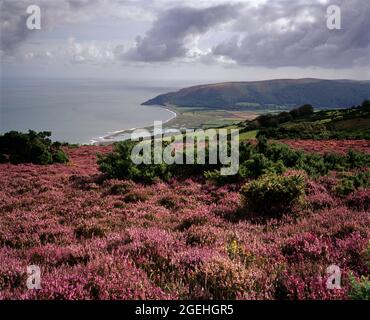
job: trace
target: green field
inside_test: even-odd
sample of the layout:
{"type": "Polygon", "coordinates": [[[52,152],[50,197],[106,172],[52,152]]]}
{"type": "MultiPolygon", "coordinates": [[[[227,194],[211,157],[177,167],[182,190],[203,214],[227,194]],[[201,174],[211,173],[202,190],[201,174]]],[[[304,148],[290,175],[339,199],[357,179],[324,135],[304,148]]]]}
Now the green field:
{"type": "Polygon", "coordinates": [[[165,128],[203,128],[220,127],[232,125],[243,121],[255,119],[254,118],[259,115],[253,111],[237,111],[221,110],[198,109],[174,106],[167,106],[168,109],[176,113],[177,117],[173,119],[164,125],[165,128]]]}
{"type": "Polygon", "coordinates": [[[242,131],[242,139],[252,138],[256,136],[257,132],[261,132],[269,138],[276,139],[370,139],[370,113],[367,101],[361,106],[345,109],[312,111],[306,114],[292,116],[295,110],[278,114],[263,115],[252,120],[239,123],[239,126],[242,131]]]}

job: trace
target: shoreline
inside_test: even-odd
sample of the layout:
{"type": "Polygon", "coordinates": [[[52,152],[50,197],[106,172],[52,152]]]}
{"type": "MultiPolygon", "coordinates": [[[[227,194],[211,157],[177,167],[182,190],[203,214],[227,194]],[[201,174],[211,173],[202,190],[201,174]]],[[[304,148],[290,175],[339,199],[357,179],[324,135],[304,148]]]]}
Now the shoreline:
{"type": "MultiPolygon", "coordinates": [[[[148,129],[153,127],[153,125],[148,125],[142,127],[118,130],[107,134],[107,135],[102,136],[95,139],[91,139],[89,144],[92,145],[106,145],[111,144],[115,142],[124,141],[130,139],[127,136],[137,129],[148,129]],[[120,139],[116,138],[120,137],[120,139]]],[[[157,106],[159,107],[166,110],[172,114],[172,116],[168,119],[162,122],[162,124],[165,124],[175,119],[178,115],[175,111],[172,110],[167,107],[161,106],[157,106]]],[[[155,121],[157,120],[152,120],[155,121]]]]}
{"type": "MultiPolygon", "coordinates": [[[[235,110],[193,110],[175,105],[158,105],[154,107],[159,107],[164,109],[171,113],[172,116],[162,123],[163,134],[170,134],[175,130],[181,130],[181,128],[204,129],[232,125],[239,122],[253,119],[259,114],[254,111],[248,110],[233,111],[235,110]]],[[[153,123],[149,125],[137,128],[126,129],[113,132],[90,141],[89,145],[109,145],[117,142],[129,140],[131,138],[131,134],[134,130],[139,129],[148,130],[151,136],[153,135],[153,123]]]]}

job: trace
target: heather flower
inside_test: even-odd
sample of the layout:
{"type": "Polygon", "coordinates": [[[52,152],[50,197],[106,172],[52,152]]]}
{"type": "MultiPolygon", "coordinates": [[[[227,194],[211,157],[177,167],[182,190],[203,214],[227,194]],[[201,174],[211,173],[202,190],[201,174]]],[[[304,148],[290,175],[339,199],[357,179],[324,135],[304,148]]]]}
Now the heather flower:
{"type": "MultiPolygon", "coordinates": [[[[305,206],[289,210],[299,210],[299,215],[281,217],[267,221],[253,220],[247,215],[241,216],[242,198],[239,192],[241,183],[219,186],[207,183],[201,178],[182,180],[174,179],[149,185],[122,180],[111,180],[100,174],[96,162],[96,154],[110,152],[112,147],[84,146],[72,149],[66,148],[70,161],[67,165],[55,164],[49,166],[0,164],[0,299],[265,299],[350,299],[351,284],[347,277],[350,273],[358,281],[369,273],[367,253],[370,236],[368,207],[368,189],[363,189],[344,197],[335,197],[331,191],[338,182],[340,174],[333,172],[314,181],[306,178],[305,206]],[[331,264],[337,264],[342,270],[342,290],[326,290],[326,268],[331,264]],[[27,265],[36,264],[41,268],[41,290],[26,290],[27,265]],[[132,201],[124,201],[129,193],[132,201]]],[[[340,148],[341,141],[333,143],[333,148],[340,148]]],[[[298,172],[292,171],[284,175],[290,177],[298,172]]]]}

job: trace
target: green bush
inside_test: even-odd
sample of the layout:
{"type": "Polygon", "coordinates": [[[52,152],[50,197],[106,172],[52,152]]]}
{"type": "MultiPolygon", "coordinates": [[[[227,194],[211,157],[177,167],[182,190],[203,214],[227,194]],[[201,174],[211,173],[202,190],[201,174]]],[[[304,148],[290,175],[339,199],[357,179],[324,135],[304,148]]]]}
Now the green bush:
{"type": "MultiPolygon", "coordinates": [[[[182,178],[185,178],[193,176],[202,176],[205,172],[221,169],[221,164],[209,164],[209,148],[206,146],[205,155],[205,164],[198,164],[196,159],[194,160],[194,164],[189,165],[177,164],[168,164],[164,163],[158,164],[154,164],[154,140],[148,141],[149,145],[151,142],[151,158],[149,164],[135,164],[131,158],[131,154],[136,142],[128,141],[117,143],[113,152],[106,155],[98,155],[98,162],[100,170],[111,178],[122,179],[130,179],[137,182],[152,183],[158,180],[162,180],[167,181],[174,176],[182,178]]],[[[163,148],[167,146],[168,142],[163,142],[163,148]]],[[[185,157],[185,151],[182,156],[185,157]]],[[[197,153],[195,150],[195,157],[197,153]]]]}
{"type": "Polygon", "coordinates": [[[290,209],[295,204],[299,203],[303,198],[305,190],[305,179],[301,175],[281,176],[274,174],[269,174],[263,176],[244,185],[241,190],[241,193],[245,208],[269,217],[278,216],[290,209]]]}
{"type": "MultiPolygon", "coordinates": [[[[151,183],[158,180],[162,180],[167,181],[173,177],[181,178],[196,177],[203,177],[218,184],[232,183],[242,181],[247,178],[258,178],[263,175],[268,174],[283,174],[287,169],[304,170],[310,177],[315,178],[327,174],[330,170],[345,171],[356,168],[362,168],[370,165],[370,155],[354,151],[349,151],[347,155],[329,154],[322,155],[315,153],[309,153],[302,151],[292,149],[286,145],[274,143],[268,143],[266,137],[262,135],[259,136],[257,145],[241,142],[239,150],[239,170],[236,175],[230,176],[222,176],[220,173],[221,163],[209,165],[209,149],[206,148],[205,164],[198,164],[196,158],[193,165],[173,164],[169,165],[164,163],[160,164],[144,164],[137,165],[132,162],[131,157],[131,152],[136,143],[128,141],[116,144],[115,148],[113,152],[99,157],[98,162],[101,171],[107,174],[109,178],[126,179],[130,179],[138,182],[151,183]]],[[[153,163],[154,156],[152,151],[151,159],[151,163],[153,163]]]]}
{"type": "Polygon", "coordinates": [[[55,163],[67,163],[69,161],[68,157],[63,150],[59,149],[60,150],[56,150],[52,155],[52,161],[55,163]]]}
{"type": "Polygon", "coordinates": [[[370,300],[370,281],[368,277],[363,276],[358,280],[352,275],[351,274],[349,278],[350,282],[350,286],[351,288],[349,294],[350,298],[354,300],[370,300]]]}
{"type": "Polygon", "coordinates": [[[356,174],[352,175],[347,175],[345,176],[341,179],[339,181],[334,188],[335,193],[339,196],[345,196],[351,193],[360,188],[366,188],[370,186],[370,171],[366,171],[368,172],[360,172],[356,174]]]}
{"type": "Polygon", "coordinates": [[[269,158],[272,162],[282,161],[285,166],[290,168],[297,167],[301,167],[304,162],[304,151],[294,150],[290,148],[286,145],[280,144],[270,144],[267,149],[265,153],[268,159],[269,158]]]}
{"type": "MultiPolygon", "coordinates": [[[[124,141],[126,142],[117,143],[113,152],[106,155],[98,155],[98,162],[101,172],[108,174],[109,178],[126,179],[130,179],[134,181],[150,183],[159,179],[168,180],[171,176],[166,164],[157,164],[159,165],[151,164],[135,164],[131,158],[131,153],[136,143],[129,141],[124,141]]],[[[153,152],[151,160],[153,162],[153,152]]]]}
{"type": "Polygon", "coordinates": [[[60,144],[52,143],[50,139],[51,133],[49,132],[36,132],[31,130],[27,133],[23,133],[15,131],[12,131],[0,136],[0,162],[10,162],[14,164],[25,163],[44,164],[51,164],[55,162],[62,163],[68,162],[68,157],[61,148],[60,144]]]}
{"type": "Polygon", "coordinates": [[[303,169],[304,170],[312,177],[320,176],[325,175],[327,174],[329,169],[328,168],[325,163],[323,156],[320,155],[315,153],[306,153],[304,157],[302,164],[299,167],[299,169],[303,169]]]}
{"type": "Polygon", "coordinates": [[[349,150],[346,156],[349,169],[350,168],[356,168],[365,167],[370,165],[370,155],[353,150],[349,150]]]}

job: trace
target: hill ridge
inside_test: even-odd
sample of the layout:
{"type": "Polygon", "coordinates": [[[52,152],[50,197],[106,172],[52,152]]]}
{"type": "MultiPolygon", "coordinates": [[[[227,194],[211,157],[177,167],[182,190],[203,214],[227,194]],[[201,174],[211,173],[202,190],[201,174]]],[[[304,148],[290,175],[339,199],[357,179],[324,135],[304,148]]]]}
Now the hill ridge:
{"type": "Polygon", "coordinates": [[[180,106],[193,107],[213,108],[228,107],[242,107],[241,104],[256,104],[261,106],[272,105],[294,107],[307,103],[311,103],[317,107],[346,107],[361,104],[362,101],[370,98],[370,80],[362,80],[340,79],[336,80],[312,78],[303,78],[299,79],[278,79],[251,81],[235,81],[214,83],[197,85],[183,88],[175,92],[171,92],[159,95],[143,103],[143,105],[167,105],[171,104],[180,106]]]}

